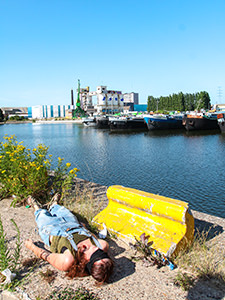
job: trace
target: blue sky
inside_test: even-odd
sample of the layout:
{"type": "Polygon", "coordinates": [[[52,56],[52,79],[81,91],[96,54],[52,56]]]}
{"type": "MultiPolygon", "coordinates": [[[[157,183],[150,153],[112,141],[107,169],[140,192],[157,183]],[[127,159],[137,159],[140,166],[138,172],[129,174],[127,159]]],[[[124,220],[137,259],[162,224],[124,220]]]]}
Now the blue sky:
{"type": "Polygon", "coordinates": [[[208,92],[212,103],[224,103],[225,87],[225,0],[191,0],[187,1],[163,0],[136,1],[130,0],[104,0],[0,0],[0,107],[11,106],[29,106],[41,104],[70,104],[70,91],[77,88],[77,80],[81,79],[81,87],[90,86],[90,90],[94,91],[98,85],[105,85],[110,89],[139,93],[139,102],[145,104],[149,95],[157,97],[181,92],[185,93],[208,92]]]}

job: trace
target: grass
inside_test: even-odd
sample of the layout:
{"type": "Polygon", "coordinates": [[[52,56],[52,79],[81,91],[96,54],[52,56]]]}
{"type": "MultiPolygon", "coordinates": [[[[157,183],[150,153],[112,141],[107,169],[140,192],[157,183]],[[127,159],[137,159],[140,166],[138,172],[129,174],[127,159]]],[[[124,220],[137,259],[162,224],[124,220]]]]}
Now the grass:
{"type": "Polygon", "coordinates": [[[180,286],[184,289],[186,289],[194,284],[194,282],[200,279],[204,280],[208,280],[212,279],[217,281],[218,285],[225,285],[225,249],[220,247],[216,242],[208,241],[208,236],[209,232],[197,232],[194,239],[193,243],[187,251],[183,251],[175,258],[175,262],[178,266],[180,270],[176,276],[174,280],[175,284],[180,286]]]}
{"type": "Polygon", "coordinates": [[[11,221],[17,232],[15,246],[13,250],[10,249],[7,240],[2,223],[1,218],[0,216],[0,271],[7,269],[5,268],[9,268],[11,272],[15,272],[18,267],[19,262],[20,258],[21,244],[22,244],[20,240],[20,233],[19,229],[17,225],[13,219],[11,219],[11,221]]]}
{"type": "Polygon", "coordinates": [[[87,228],[93,232],[97,232],[97,226],[94,224],[92,224],[92,220],[102,209],[104,204],[104,200],[100,198],[96,199],[92,190],[93,189],[83,182],[81,184],[77,183],[76,182],[75,190],[72,191],[71,196],[63,200],[63,205],[65,206],[73,212],[77,217],[79,221],[85,223],[90,228],[87,228]]]}
{"type": "Polygon", "coordinates": [[[57,299],[64,300],[100,300],[95,294],[91,292],[87,289],[81,288],[79,288],[75,290],[71,288],[66,288],[60,291],[54,291],[44,300],[59,300],[57,299]]]}

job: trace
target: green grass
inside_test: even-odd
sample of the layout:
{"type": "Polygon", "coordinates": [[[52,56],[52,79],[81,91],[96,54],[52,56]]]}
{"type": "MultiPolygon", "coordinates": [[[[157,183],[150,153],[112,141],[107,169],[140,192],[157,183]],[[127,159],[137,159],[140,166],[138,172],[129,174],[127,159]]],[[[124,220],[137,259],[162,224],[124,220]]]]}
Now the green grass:
{"type": "Polygon", "coordinates": [[[54,291],[46,298],[43,300],[59,300],[57,299],[64,300],[100,300],[96,295],[88,290],[83,288],[79,288],[75,290],[71,288],[66,288],[61,291],[54,291]]]}

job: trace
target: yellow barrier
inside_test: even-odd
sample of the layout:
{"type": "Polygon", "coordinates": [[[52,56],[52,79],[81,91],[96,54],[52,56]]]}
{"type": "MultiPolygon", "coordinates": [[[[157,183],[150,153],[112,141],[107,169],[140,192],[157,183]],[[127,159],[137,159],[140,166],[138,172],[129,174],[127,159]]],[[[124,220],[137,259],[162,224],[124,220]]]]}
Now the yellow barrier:
{"type": "Polygon", "coordinates": [[[135,237],[139,239],[140,235],[143,233],[150,236],[149,241],[153,241],[152,248],[169,257],[173,254],[175,254],[192,242],[194,234],[194,219],[188,208],[188,203],[178,200],[157,195],[138,190],[116,185],[108,188],[107,195],[109,201],[108,206],[93,219],[93,222],[100,227],[103,223],[106,225],[107,229],[113,232],[119,237],[131,242],[135,241],[135,237]]]}

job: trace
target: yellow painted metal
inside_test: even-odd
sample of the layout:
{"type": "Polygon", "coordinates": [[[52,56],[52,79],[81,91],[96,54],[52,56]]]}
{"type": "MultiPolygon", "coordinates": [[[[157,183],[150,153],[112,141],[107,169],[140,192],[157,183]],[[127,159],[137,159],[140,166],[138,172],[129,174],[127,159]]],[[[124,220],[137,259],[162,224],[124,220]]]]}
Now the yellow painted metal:
{"type": "Polygon", "coordinates": [[[152,247],[168,257],[179,252],[192,242],[194,233],[194,219],[188,207],[188,203],[178,200],[153,194],[138,190],[117,185],[108,187],[107,194],[109,202],[107,207],[96,216],[92,221],[100,227],[104,223],[108,229],[113,232],[119,237],[131,242],[135,242],[135,237],[139,239],[140,235],[143,233],[150,236],[149,241],[153,241],[152,247]]]}

